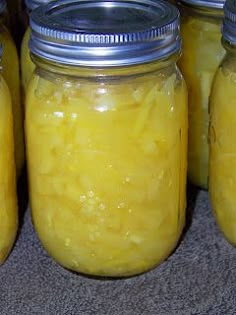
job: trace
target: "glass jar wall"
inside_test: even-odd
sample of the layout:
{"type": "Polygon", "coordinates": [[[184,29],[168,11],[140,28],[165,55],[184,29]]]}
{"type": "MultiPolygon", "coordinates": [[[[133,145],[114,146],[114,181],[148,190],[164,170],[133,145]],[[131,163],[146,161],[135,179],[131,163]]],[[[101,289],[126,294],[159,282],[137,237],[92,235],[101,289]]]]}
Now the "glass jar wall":
{"type": "MultiPolygon", "coordinates": [[[[29,48],[30,28],[28,27],[23,38],[21,48],[21,70],[22,78],[23,92],[25,93],[29,82],[35,68],[35,66],[32,60],[31,60],[29,48]]],[[[26,0],[25,3],[27,8],[28,14],[41,5],[48,3],[53,0],[26,0]]]]}
{"type": "MultiPolygon", "coordinates": [[[[45,248],[62,265],[75,271],[98,276],[127,276],[144,272],[156,266],[168,256],[175,247],[181,234],[185,220],[186,149],[187,145],[187,108],[185,83],[176,65],[176,60],[180,47],[178,32],[178,10],[164,2],[150,1],[149,11],[145,12],[145,4],[140,1],[138,9],[127,7],[127,1],[114,1],[108,17],[105,2],[99,9],[95,0],[93,6],[88,8],[80,7],[80,2],[68,5],[61,1],[33,11],[31,18],[35,27],[34,34],[31,38],[31,48],[37,68],[28,87],[26,113],[26,131],[30,195],[34,225],[45,248]],[[97,9],[105,22],[100,28],[97,37],[102,42],[102,27],[107,27],[108,41],[112,40],[113,31],[120,27],[119,16],[124,16],[131,23],[133,35],[124,44],[103,46],[97,42],[97,47],[90,43],[91,33],[87,38],[87,49],[96,54],[87,54],[79,47],[83,38],[69,36],[74,32],[75,26],[71,21],[75,15],[78,22],[82,16],[90,21],[89,25],[97,28],[97,9]],[[142,16],[142,23],[146,19],[146,29],[142,38],[150,36],[150,26],[153,31],[153,19],[158,17],[163,24],[172,23],[166,18],[172,18],[176,26],[171,34],[173,46],[170,47],[170,36],[166,42],[156,34],[152,41],[154,56],[149,54],[145,40],[132,45],[135,38],[139,38],[139,22],[142,16]],[[42,36],[39,30],[44,31],[53,27],[53,18],[60,22],[60,30],[68,39],[63,46],[63,61],[60,56],[62,46],[60,42],[46,59],[45,52],[55,38],[48,37],[44,47],[39,48],[37,38],[42,36]],[[107,55],[101,59],[97,54],[102,48],[107,55]],[[165,56],[160,48],[160,40],[165,46],[165,56]],[[52,8],[55,15],[48,18],[52,8]],[[129,49],[129,55],[124,54],[125,49],[129,49]],[[71,44],[77,48],[71,52],[71,44]],[[141,51],[137,57],[137,46],[141,51]],[[119,14],[112,15],[118,10],[119,14]]],[[[170,28],[158,28],[162,35],[170,28]]]]}
{"type": "Polygon", "coordinates": [[[189,97],[189,110],[188,155],[188,176],[190,181],[196,185],[206,189],[208,185],[208,156],[209,152],[208,143],[208,131],[209,121],[208,106],[212,83],[215,73],[225,53],[224,49],[221,44],[221,32],[220,32],[223,15],[223,5],[224,1],[201,1],[181,0],[182,19],[181,32],[183,40],[183,54],[179,63],[180,68],[184,75],[188,87],[189,97]]]}
{"type": "Polygon", "coordinates": [[[13,245],[16,236],[18,219],[17,212],[16,186],[14,153],[13,132],[12,111],[10,94],[7,86],[2,76],[0,74],[0,113],[1,111],[0,120],[0,144],[1,148],[0,163],[0,205],[1,203],[0,212],[0,266],[5,261],[13,245]]]}
{"type": "Polygon", "coordinates": [[[28,45],[29,45],[30,32],[30,28],[28,27],[24,35],[21,47],[21,68],[22,80],[23,92],[25,96],[28,84],[33,73],[35,68],[35,66],[32,60],[31,61],[30,53],[28,45]]]}
{"type": "Polygon", "coordinates": [[[224,46],[227,52],[227,54],[217,72],[212,91],[210,111],[210,152],[209,175],[209,186],[210,198],[212,205],[214,215],[220,228],[228,240],[236,247],[236,143],[235,139],[236,125],[236,113],[235,109],[236,103],[236,37],[234,36],[236,29],[235,20],[236,22],[236,6],[232,0],[226,2],[224,26],[223,30],[224,46]]]}
{"type": "Polygon", "coordinates": [[[2,70],[2,74],[9,88],[11,94],[14,126],[15,153],[16,167],[17,171],[17,175],[19,176],[23,167],[24,161],[24,152],[23,129],[23,122],[21,102],[20,91],[19,61],[18,60],[17,50],[9,32],[0,16],[0,41],[3,45],[3,53],[1,61],[2,70]]]}
{"type": "Polygon", "coordinates": [[[58,74],[53,76],[50,72],[37,70],[30,85],[27,98],[26,125],[31,194],[34,223],[44,245],[55,258],[68,268],[94,274],[119,275],[140,272],[153,267],[167,256],[174,248],[184,225],[185,198],[184,193],[185,184],[186,114],[185,87],[179,74],[175,72],[174,67],[149,74],[144,72],[140,77],[126,76],[111,80],[106,72],[100,71],[97,75],[84,73],[92,78],[86,81],[77,71],[78,80],[58,74]],[[106,80],[98,79],[105,74],[106,80]]]}

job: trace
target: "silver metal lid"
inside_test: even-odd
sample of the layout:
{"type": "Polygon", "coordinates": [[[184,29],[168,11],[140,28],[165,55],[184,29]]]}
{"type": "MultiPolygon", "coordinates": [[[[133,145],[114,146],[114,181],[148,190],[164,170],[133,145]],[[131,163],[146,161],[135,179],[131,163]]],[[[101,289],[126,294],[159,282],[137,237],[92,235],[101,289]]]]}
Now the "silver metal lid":
{"type": "MultiPolygon", "coordinates": [[[[42,5],[49,3],[49,2],[53,0],[25,0],[25,4],[27,8],[27,9],[31,11],[42,5]]],[[[11,0],[13,1],[15,0],[11,0]]]]}
{"type": "Polygon", "coordinates": [[[0,14],[2,14],[6,9],[7,5],[5,0],[0,0],[0,14]]]}
{"type": "Polygon", "coordinates": [[[233,44],[236,44],[236,0],[227,0],[225,5],[224,8],[224,16],[222,30],[222,34],[224,39],[233,44]]]}
{"type": "Polygon", "coordinates": [[[188,5],[205,8],[214,9],[218,9],[223,11],[223,7],[224,7],[225,0],[178,0],[179,2],[180,3],[184,5],[188,5]]]}
{"type": "Polygon", "coordinates": [[[167,57],[179,51],[181,47],[181,43],[179,29],[179,12],[177,8],[166,1],[158,0],[90,0],[70,1],[60,0],[38,8],[32,12],[30,20],[31,30],[30,48],[32,53],[38,56],[51,61],[63,64],[98,67],[96,66],[109,67],[131,65],[145,63],[167,57]]]}

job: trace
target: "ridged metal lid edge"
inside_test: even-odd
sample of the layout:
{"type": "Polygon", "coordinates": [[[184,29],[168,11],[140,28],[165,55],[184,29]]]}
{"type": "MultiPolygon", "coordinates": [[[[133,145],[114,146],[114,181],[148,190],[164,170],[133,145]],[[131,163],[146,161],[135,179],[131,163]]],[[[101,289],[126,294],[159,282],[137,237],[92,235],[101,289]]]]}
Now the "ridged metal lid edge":
{"type": "Polygon", "coordinates": [[[196,7],[212,9],[216,9],[221,10],[223,11],[224,3],[225,5],[225,0],[215,0],[210,1],[200,0],[178,0],[179,3],[185,5],[190,5],[196,7]]]}
{"type": "Polygon", "coordinates": [[[148,62],[168,56],[180,50],[181,42],[179,32],[179,12],[174,6],[164,1],[142,0],[116,0],[112,1],[106,0],[101,1],[91,0],[72,1],[67,2],[61,0],[36,9],[31,16],[30,23],[32,31],[31,33],[30,48],[33,53],[48,60],[52,60],[59,63],[89,66],[117,66],[135,64],[148,62]],[[111,30],[106,31],[106,24],[103,30],[103,25],[96,30],[90,31],[91,25],[97,21],[86,21],[87,15],[89,10],[106,10],[108,6],[110,11],[126,7],[130,10],[135,7],[135,13],[139,14],[143,8],[150,10],[150,16],[157,16],[157,9],[161,11],[159,24],[150,24],[150,28],[144,29],[144,26],[136,30],[132,28],[135,21],[131,21],[131,28],[128,32],[116,31],[111,25],[111,30]],[[66,19],[64,15],[68,14],[69,19],[78,18],[79,24],[74,26],[68,20],[68,26],[65,22],[66,19]],[[60,13],[65,19],[61,22],[59,17],[60,13]],[[73,17],[73,9],[77,11],[77,15],[73,17]],[[82,26],[84,22],[85,27],[82,26]]]}

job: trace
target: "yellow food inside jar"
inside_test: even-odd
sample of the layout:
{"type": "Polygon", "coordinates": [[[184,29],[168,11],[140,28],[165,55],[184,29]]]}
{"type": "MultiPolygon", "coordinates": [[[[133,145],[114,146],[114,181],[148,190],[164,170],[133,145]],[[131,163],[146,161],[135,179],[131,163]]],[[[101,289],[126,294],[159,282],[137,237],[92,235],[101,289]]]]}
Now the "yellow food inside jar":
{"type": "Polygon", "coordinates": [[[235,109],[236,101],[236,72],[218,70],[214,83],[211,100],[210,123],[210,150],[209,173],[209,192],[213,210],[218,224],[228,240],[234,245],[236,245],[236,143],[235,139],[236,125],[236,113],[235,109]]]}
{"type": "Polygon", "coordinates": [[[182,72],[186,80],[189,94],[189,122],[188,145],[188,176],[191,182],[196,185],[206,189],[208,185],[208,156],[209,152],[208,143],[208,131],[209,121],[208,106],[212,83],[215,73],[225,53],[221,44],[220,19],[206,19],[193,16],[183,17],[181,30],[183,41],[183,54],[179,64],[182,72]]]}
{"type": "Polygon", "coordinates": [[[6,84],[0,75],[0,109],[1,113],[0,118],[0,145],[1,149],[0,162],[0,228],[0,265],[4,262],[12,247],[15,239],[17,228],[18,219],[17,214],[16,186],[15,177],[15,164],[14,159],[13,136],[12,116],[10,95],[6,84]]]}
{"type": "Polygon", "coordinates": [[[23,128],[23,122],[21,102],[20,95],[20,86],[19,69],[19,65],[17,53],[16,48],[8,30],[4,26],[0,25],[0,41],[3,46],[3,54],[1,63],[2,69],[2,74],[9,88],[11,94],[12,102],[12,106],[14,125],[15,154],[16,168],[18,177],[20,175],[24,162],[24,151],[23,128]]]}
{"type": "Polygon", "coordinates": [[[45,248],[60,264],[75,271],[93,275],[106,276],[127,276],[143,272],[154,267],[169,255],[176,245],[182,230],[185,218],[185,200],[187,123],[186,90],[184,82],[177,83],[175,75],[159,80],[154,75],[150,78],[127,80],[122,84],[95,81],[87,83],[57,78],[57,82],[34,74],[27,91],[26,122],[26,129],[28,164],[30,187],[30,195],[34,225],[45,248]]]}
{"type": "Polygon", "coordinates": [[[30,56],[29,45],[28,47],[30,36],[30,28],[28,28],[25,33],[22,43],[21,50],[21,67],[22,79],[22,83],[24,91],[25,94],[29,83],[31,77],[34,71],[35,67],[35,66],[30,56]]]}

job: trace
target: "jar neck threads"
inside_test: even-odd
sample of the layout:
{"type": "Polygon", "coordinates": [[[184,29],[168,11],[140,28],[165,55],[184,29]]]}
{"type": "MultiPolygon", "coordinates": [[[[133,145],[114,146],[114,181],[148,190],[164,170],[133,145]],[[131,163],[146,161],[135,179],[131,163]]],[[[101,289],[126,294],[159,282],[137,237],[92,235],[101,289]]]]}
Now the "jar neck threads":
{"type": "Polygon", "coordinates": [[[90,67],[83,67],[63,65],[54,62],[48,61],[44,59],[33,54],[31,54],[32,59],[35,64],[37,69],[41,69],[46,73],[52,73],[58,75],[86,78],[93,77],[93,78],[106,77],[114,77],[114,79],[117,77],[128,77],[144,75],[151,72],[155,72],[166,67],[167,71],[174,66],[176,66],[177,61],[180,57],[180,53],[175,53],[171,57],[161,60],[144,64],[122,67],[112,67],[108,68],[96,67],[98,68],[90,67]]]}

